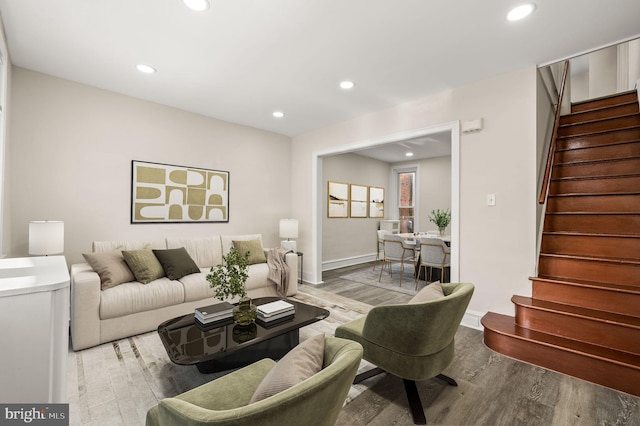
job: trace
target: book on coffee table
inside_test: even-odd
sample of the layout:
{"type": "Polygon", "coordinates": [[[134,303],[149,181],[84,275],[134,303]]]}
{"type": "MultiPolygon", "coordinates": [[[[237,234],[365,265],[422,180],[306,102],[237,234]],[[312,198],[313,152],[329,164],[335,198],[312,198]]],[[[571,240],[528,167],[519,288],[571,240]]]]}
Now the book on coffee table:
{"type": "Polygon", "coordinates": [[[197,320],[204,324],[217,321],[223,320],[232,317],[233,311],[234,306],[227,302],[222,302],[216,304],[203,307],[199,308],[196,308],[194,315],[197,320]]]}
{"type": "Polygon", "coordinates": [[[257,306],[257,313],[259,318],[266,319],[273,317],[278,316],[277,318],[281,318],[285,314],[291,315],[295,313],[294,305],[284,300],[278,300],[276,301],[257,306]]]}

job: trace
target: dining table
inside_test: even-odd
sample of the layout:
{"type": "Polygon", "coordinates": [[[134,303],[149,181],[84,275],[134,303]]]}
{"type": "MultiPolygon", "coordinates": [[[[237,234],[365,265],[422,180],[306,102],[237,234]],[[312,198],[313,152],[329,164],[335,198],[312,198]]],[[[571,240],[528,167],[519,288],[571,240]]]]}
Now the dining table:
{"type": "MultiPolygon", "coordinates": [[[[403,238],[404,243],[408,245],[413,246],[414,251],[417,255],[415,266],[414,277],[419,273],[420,257],[420,246],[416,244],[416,241],[421,238],[433,238],[440,239],[444,241],[446,245],[450,247],[451,243],[451,236],[449,235],[443,236],[431,234],[427,234],[426,232],[420,232],[418,233],[402,233],[398,234],[403,238]]],[[[424,272],[420,275],[419,279],[424,280],[424,272]]]]}

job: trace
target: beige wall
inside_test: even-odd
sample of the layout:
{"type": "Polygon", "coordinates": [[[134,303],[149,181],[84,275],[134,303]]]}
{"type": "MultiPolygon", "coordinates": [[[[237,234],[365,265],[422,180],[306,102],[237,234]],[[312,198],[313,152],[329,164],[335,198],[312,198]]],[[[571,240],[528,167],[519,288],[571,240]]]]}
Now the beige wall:
{"type": "Polygon", "coordinates": [[[33,220],[65,220],[65,254],[69,264],[82,261],[81,252],[90,251],[92,240],[146,239],[166,236],[247,233],[262,233],[267,246],[279,245],[278,220],[290,216],[291,202],[290,186],[291,142],[289,137],[226,122],[120,95],[23,69],[14,66],[12,80],[9,192],[7,201],[10,211],[9,220],[13,235],[6,248],[10,256],[26,255],[28,251],[28,221],[33,220]],[[131,163],[133,159],[155,162],[230,171],[230,222],[223,224],[130,224],[131,163]]]}
{"type": "Polygon", "coordinates": [[[324,212],[322,216],[323,225],[322,244],[322,257],[325,268],[332,268],[331,262],[337,260],[344,261],[334,266],[359,263],[364,260],[370,260],[371,253],[375,256],[377,244],[376,231],[379,225],[379,219],[369,218],[328,218],[326,205],[328,186],[328,181],[341,182],[360,185],[381,187],[385,189],[385,197],[388,193],[389,171],[389,164],[384,162],[354,154],[342,154],[344,155],[328,156],[323,158],[323,198],[325,202],[323,208],[324,212]]]}
{"type": "Polygon", "coordinates": [[[482,313],[489,310],[513,314],[513,308],[510,299],[513,294],[531,294],[529,278],[535,270],[536,212],[536,69],[533,66],[513,72],[361,117],[293,138],[292,174],[297,177],[292,187],[294,217],[300,218],[301,236],[300,249],[305,252],[305,278],[313,282],[321,279],[321,260],[314,237],[318,230],[314,228],[314,215],[318,215],[318,200],[314,200],[311,188],[318,165],[314,163],[314,155],[347,146],[366,145],[367,141],[376,141],[394,134],[460,120],[484,119],[484,128],[481,132],[461,135],[460,173],[460,280],[475,282],[476,292],[469,309],[482,313]],[[486,197],[488,193],[496,194],[496,207],[486,206],[486,197]]]}

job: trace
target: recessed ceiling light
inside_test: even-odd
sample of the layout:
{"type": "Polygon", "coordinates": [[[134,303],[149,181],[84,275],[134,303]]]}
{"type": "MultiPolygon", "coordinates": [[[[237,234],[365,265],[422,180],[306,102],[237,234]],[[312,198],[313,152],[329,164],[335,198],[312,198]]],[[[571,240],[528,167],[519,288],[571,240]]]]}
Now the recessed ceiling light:
{"type": "Polygon", "coordinates": [[[406,152],[405,155],[407,157],[412,157],[414,155],[413,152],[406,152]]]}
{"type": "Polygon", "coordinates": [[[273,117],[276,118],[283,118],[285,116],[284,112],[280,111],[274,111],[272,114],[273,117]]]}
{"type": "Polygon", "coordinates": [[[355,86],[355,83],[352,81],[343,81],[339,84],[341,88],[346,90],[351,89],[355,86]]]}
{"type": "Polygon", "coordinates": [[[210,6],[210,5],[208,0],[183,0],[184,4],[191,9],[195,11],[203,11],[207,10],[210,6]]]}
{"type": "Polygon", "coordinates": [[[136,66],[137,70],[143,73],[148,74],[152,74],[158,71],[154,68],[148,65],[142,64],[140,64],[136,66]]]}
{"type": "Polygon", "coordinates": [[[536,5],[532,3],[524,4],[516,7],[511,10],[507,15],[507,19],[510,21],[515,21],[523,19],[531,14],[535,9],[536,5]]]}

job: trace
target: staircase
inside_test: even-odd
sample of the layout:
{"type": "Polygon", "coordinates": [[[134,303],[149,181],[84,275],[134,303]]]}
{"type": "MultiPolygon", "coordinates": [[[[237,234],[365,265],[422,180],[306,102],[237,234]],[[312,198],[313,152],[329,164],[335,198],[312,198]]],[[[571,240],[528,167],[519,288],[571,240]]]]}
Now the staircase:
{"type": "Polygon", "coordinates": [[[491,349],[510,357],[606,386],[640,397],[640,115],[636,91],[574,104],[570,114],[561,117],[545,215],[537,277],[531,278],[533,286],[532,297],[513,296],[515,317],[489,312],[482,320],[485,344],[491,349]]]}

